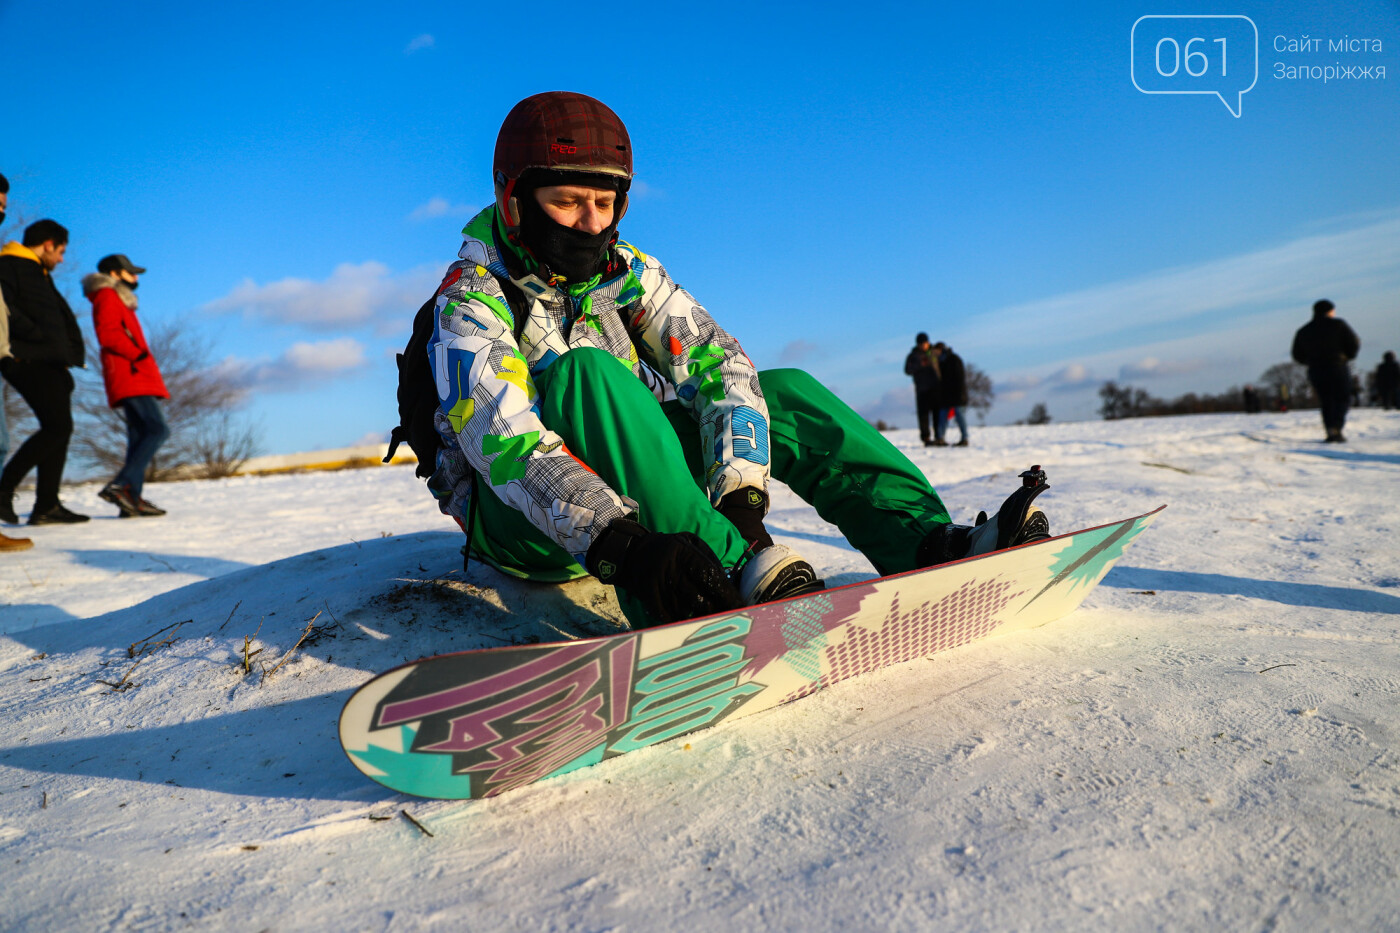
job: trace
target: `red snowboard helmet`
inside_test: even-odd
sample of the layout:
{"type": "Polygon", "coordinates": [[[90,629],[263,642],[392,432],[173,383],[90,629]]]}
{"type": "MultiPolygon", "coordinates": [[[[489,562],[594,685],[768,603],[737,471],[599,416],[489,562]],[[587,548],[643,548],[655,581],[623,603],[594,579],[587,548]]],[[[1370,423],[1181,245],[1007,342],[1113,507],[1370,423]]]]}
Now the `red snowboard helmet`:
{"type": "Polygon", "coordinates": [[[499,131],[494,153],[493,176],[498,203],[508,228],[518,227],[520,217],[513,201],[515,184],[527,170],[533,169],[600,174],[614,177],[608,180],[623,202],[633,174],[632,148],[626,127],[612,110],[596,99],[575,92],[553,91],[534,95],[517,103],[507,115],[499,131]]]}

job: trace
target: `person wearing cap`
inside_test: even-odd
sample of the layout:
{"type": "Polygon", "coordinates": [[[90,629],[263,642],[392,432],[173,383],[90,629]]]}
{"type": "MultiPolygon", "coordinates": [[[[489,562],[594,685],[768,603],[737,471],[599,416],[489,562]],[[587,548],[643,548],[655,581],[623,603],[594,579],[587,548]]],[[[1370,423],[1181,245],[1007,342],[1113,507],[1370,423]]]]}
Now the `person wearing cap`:
{"type": "Polygon", "coordinates": [[[495,202],[467,223],[461,248],[437,290],[425,360],[438,389],[434,421],[442,442],[427,482],[441,509],[467,529],[470,552],[509,575],[557,583],[590,574],[617,588],[618,601],[634,628],[685,619],[808,592],[823,585],[806,559],[773,540],[765,524],[770,474],[812,505],[885,575],[989,550],[998,538],[995,519],[977,528],[950,525],[947,511],[924,475],[880,433],[807,373],[795,369],[758,371],[737,340],[648,253],[618,237],[633,175],[632,143],[621,120],[607,105],[581,94],[555,91],[528,97],[510,110],[497,137],[494,160],[495,202]]]}
{"type": "MultiPolygon", "coordinates": [[[[3,368],[3,362],[11,356],[8,331],[9,327],[8,309],[0,293],[0,368],[3,368]]],[[[9,451],[9,440],[7,420],[3,404],[3,396],[0,394],[0,467],[3,467],[9,451]]],[[[27,538],[11,537],[0,532],[0,552],[18,551],[32,548],[33,544],[32,540],[27,538]]],[[[0,223],[4,222],[10,187],[8,179],[0,173],[0,223]]],[[[0,383],[0,393],[3,393],[3,383],[0,383]]]]}
{"type": "Polygon", "coordinates": [[[15,452],[0,475],[0,519],[13,524],[19,522],[13,503],[16,488],[31,470],[37,470],[35,502],[29,518],[29,525],[85,522],[90,517],[69,511],[58,498],[73,426],[70,402],[75,382],[68,369],[85,365],[84,341],[75,316],[52,280],[52,272],[64,259],[69,238],[67,228],[48,218],[28,225],[20,242],[9,242],[0,251],[0,291],[9,310],[10,357],[0,362],[0,371],[33,410],[40,427],[15,452]]]}
{"type": "Polygon", "coordinates": [[[1351,392],[1350,362],[1357,356],[1360,346],[1359,338],[1345,321],[1335,316],[1335,304],[1323,298],[1313,305],[1313,319],[1296,332],[1291,351],[1293,359],[1307,368],[1308,377],[1318,398],[1328,444],[1345,442],[1343,433],[1351,392]]]}
{"type": "Polygon", "coordinates": [[[916,335],[915,344],[906,358],[904,372],[913,378],[915,393],[917,421],[921,440],[925,446],[946,446],[943,436],[942,424],[934,416],[939,404],[941,376],[937,357],[933,351],[927,333],[921,332],[916,335]],[[932,439],[930,432],[931,418],[936,432],[932,439]]]}
{"type": "Polygon", "coordinates": [[[109,406],[122,409],[127,426],[128,444],[124,465],[118,473],[99,493],[99,497],[117,506],[121,517],[158,516],[166,512],[142,497],[145,472],[160,445],[170,434],[159,401],[170,397],[156,361],[150,351],[137,316],[139,277],[148,270],[135,264],[124,254],[111,254],[98,261],[97,272],[83,278],[83,291],[92,304],[94,326],[101,351],[104,383],[109,406]]]}

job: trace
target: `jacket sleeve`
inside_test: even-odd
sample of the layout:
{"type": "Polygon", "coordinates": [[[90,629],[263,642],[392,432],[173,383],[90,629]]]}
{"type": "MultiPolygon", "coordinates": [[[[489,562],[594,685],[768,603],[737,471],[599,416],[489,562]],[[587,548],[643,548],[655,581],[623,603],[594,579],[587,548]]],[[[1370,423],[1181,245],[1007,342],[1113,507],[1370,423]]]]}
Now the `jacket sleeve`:
{"type": "Polygon", "coordinates": [[[102,288],[92,295],[93,319],[98,343],[103,353],[111,353],[133,362],[144,350],[134,339],[124,324],[126,306],[112,288],[102,288]]]}
{"type": "Polygon", "coordinates": [[[454,440],[469,464],[501,501],[522,513],[532,525],[582,563],[592,540],[612,521],[636,510],[638,504],[618,494],[570,453],[558,435],[548,429],[541,420],[536,387],[514,336],[512,312],[499,284],[485,268],[467,259],[452,265],[438,295],[434,337],[428,344],[429,361],[437,387],[439,410],[436,421],[440,433],[454,440]]]}
{"type": "Polygon", "coordinates": [[[1297,331],[1294,338],[1291,349],[1291,357],[1297,363],[1306,366],[1310,366],[1310,355],[1308,352],[1308,342],[1305,337],[1306,326],[1297,331]]]}
{"type": "Polygon", "coordinates": [[[630,332],[646,362],[675,386],[678,399],[698,422],[702,441],[706,484],[713,504],[735,489],[749,487],[767,490],[770,469],[768,409],[760,387],[757,370],[736,339],[720,327],[687,291],[674,283],[658,260],[637,252],[633,267],[645,293],[628,317],[630,332]]]}
{"type": "Polygon", "coordinates": [[[1360,341],[1354,330],[1348,325],[1343,322],[1343,353],[1347,361],[1352,361],[1357,357],[1360,347],[1360,341]]]}
{"type": "Polygon", "coordinates": [[[913,351],[906,358],[904,369],[905,374],[911,376],[915,375],[919,367],[918,359],[913,351]]]}

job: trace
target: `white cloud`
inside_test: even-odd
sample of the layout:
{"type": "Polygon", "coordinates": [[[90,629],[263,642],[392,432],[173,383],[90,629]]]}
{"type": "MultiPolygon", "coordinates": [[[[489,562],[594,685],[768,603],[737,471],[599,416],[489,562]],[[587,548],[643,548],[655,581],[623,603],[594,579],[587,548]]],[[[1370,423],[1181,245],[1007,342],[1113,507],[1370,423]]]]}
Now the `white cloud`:
{"type": "Polygon", "coordinates": [[[362,368],[366,365],[367,359],[364,346],[352,337],[339,337],[321,341],[294,343],[276,357],[247,360],[229,356],[215,367],[218,374],[234,380],[250,389],[276,392],[295,390],[311,384],[318,384],[362,368]]]}
{"type": "Polygon", "coordinates": [[[451,216],[469,216],[477,210],[472,205],[451,203],[448,199],[438,196],[434,196],[424,203],[414,208],[407,217],[410,221],[419,222],[440,217],[451,216]]]}
{"type": "Polygon", "coordinates": [[[1132,280],[1117,282],[996,310],[970,318],[956,336],[962,345],[1043,348],[1052,343],[1091,339],[1101,345],[1113,336],[1145,325],[1184,321],[1209,313],[1219,318],[1234,317],[1266,305],[1303,315],[1318,296],[1337,297],[1400,283],[1400,216],[1393,211],[1381,219],[1347,231],[1304,236],[1278,246],[1190,266],[1164,270],[1132,280]],[[1025,327],[1025,321],[1043,321],[1051,327],[1025,327]]]}
{"type": "Polygon", "coordinates": [[[386,443],[389,439],[390,431],[378,430],[380,431],[369,431],[351,442],[348,446],[360,447],[386,443]]]}
{"type": "Polygon", "coordinates": [[[878,401],[858,408],[857,413],[872,423],[881,420],[894,427],[917,427],[917,418],[915,398],[912,382],[906,377],[903,384],[884,393],[878,401]]]}
{"type": "Polygon", "coordinates": [[[419,51],[435,47],[435,40],[433,35],[425,33],[417,36],[410,41],[404,50],[404,54],[412,54],[419,51]]]}
{"type": "Polygon", "coordinates": [[[359,264],[341,263],[323,281],[289,278],[261,285],[247,278],[225,296],[205,305],[204,310],[215,313],[241,313],[248,316],[281,323],[316,325],[331,324],[342,327],[372,322],[379,318],[392,318],[397,322],[409,317],[438,286],[445,266],[426,265],[401,273],[392,273],[384,263],[370,261],[359,264]]]}
{"type": "Polygon", "coordinates": [[[1148,356],[1136,362],[1122,365],[1119,370],[1119,378],[1123,380],[1158,378],[1192,373],[1206,368],[1207,362],[1202,359],[1180,359],[1163,361],[1154,356],[1148,356]]]}
{"type": "Polygon", "coordinates": [[[779,353],[779,364],[790,365],[822,355],[822,351],[818,344],[804,339],[797,339],[786,344],[779,353]]]}

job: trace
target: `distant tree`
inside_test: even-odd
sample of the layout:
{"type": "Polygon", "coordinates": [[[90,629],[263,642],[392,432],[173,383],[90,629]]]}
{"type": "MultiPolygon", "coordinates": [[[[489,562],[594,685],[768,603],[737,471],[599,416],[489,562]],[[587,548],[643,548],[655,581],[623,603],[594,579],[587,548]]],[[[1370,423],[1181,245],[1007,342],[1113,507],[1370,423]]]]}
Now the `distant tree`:
{"type": "Polygon", "coordinates": [[[991,379],[986,373],[970,363],[965,363],[965,377],[968,394],[968,405],[977,415],[979,425],[985,423],[986,416],[993,404],[995,396],[995,390],[991,379]]]}
{"type": "Polygon", "coordinates": [[[1128,385],[1120,386],[1111,380],[1104,383],[1098,391],[1101,402],[1099,413],[1106,421],[1145,415],[1156,405],[1161,405],[1160,400],[1154,399],[1146,390],[1128,385]]]}
{"type": "Polygon", "coordinates": [[[1019,424],[1040,425],[1050,423],[1052,419],[1044,403],[1035,403],[1026,419],[1016,422],[1019,424]]]}
{"type": "Polygon", "coordinates": [[[1262,373],[1257,382],[1271,391],[1277,398],[1279,386],[1286,386],[1290,396],[1289,407],[1296,409],[1319,407],[1304,366],[1293,362],[1283,362],[1271,366],[1262,373]]]}
{"type": "MultiPolygon", "coordinates": [[[[247,390],[234,373],[214,367],[210,341],[187,330],[182,322],[176,319],[153,327],[146,336],[171,397],[161,403],[171,434],[146,471],[148,482],[187,476],[217,477],[231,475],[256,452],[257,439],[253,429],[234,415],[246,402],[247,390]]],[[[124,464],[127,441],[125,422],[120,410],[108,407],[99,363],[76,372],[78,384],[74,399],[75,429],[71,446],[74,455],[104,475],[114,474],[124,464]]],[[[88,360],[100,361],[100,349],[88,340],[88,360]]]]}
{"type": "Polygon", "coordinates": [[[885,432],[897,429],[896,426],[889,424],[882,419],[877,419],[873,424],[877,431],[881,432],[885,432]]]}

